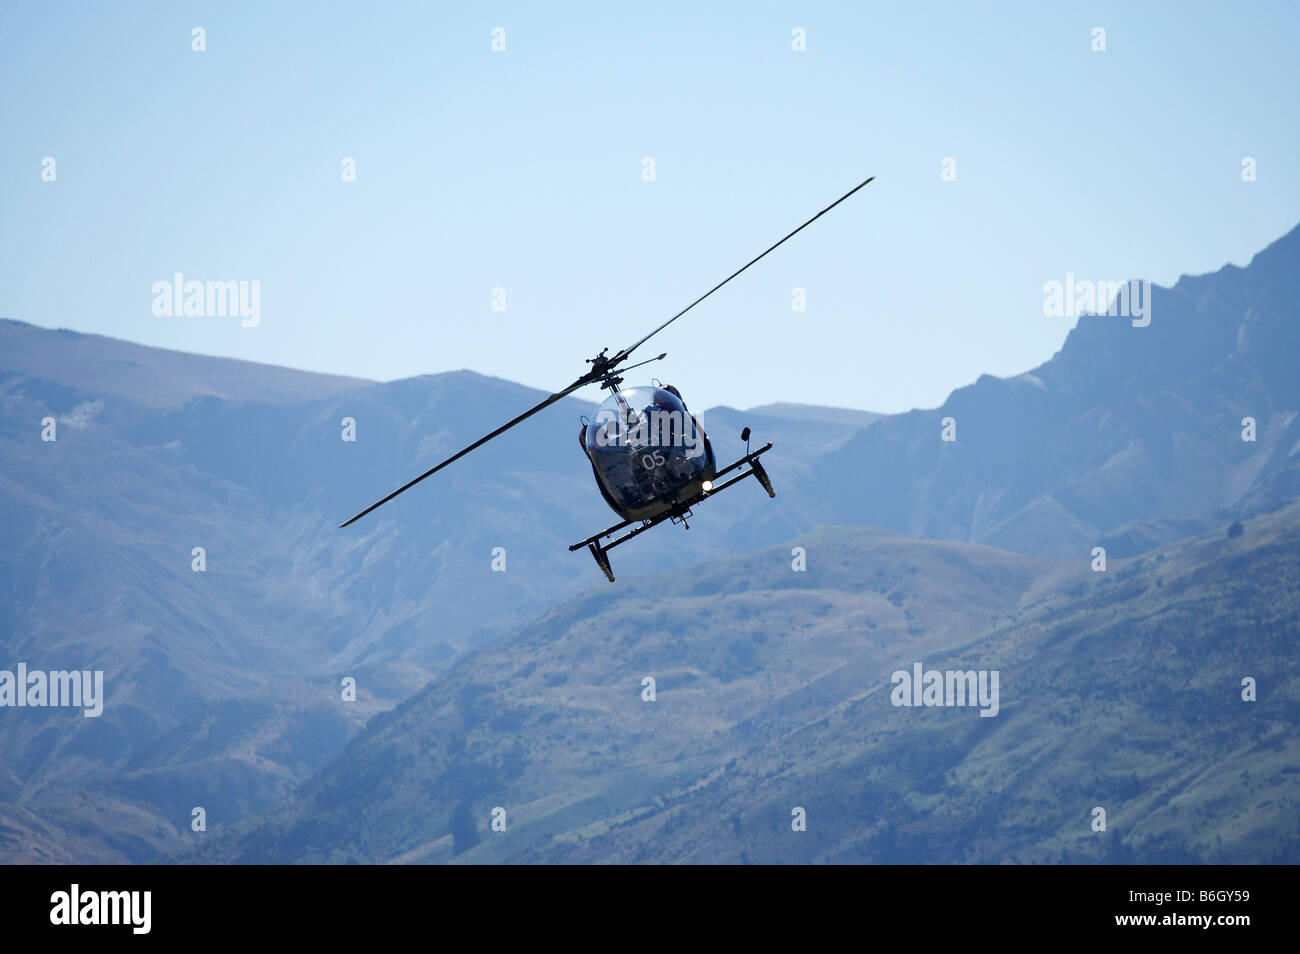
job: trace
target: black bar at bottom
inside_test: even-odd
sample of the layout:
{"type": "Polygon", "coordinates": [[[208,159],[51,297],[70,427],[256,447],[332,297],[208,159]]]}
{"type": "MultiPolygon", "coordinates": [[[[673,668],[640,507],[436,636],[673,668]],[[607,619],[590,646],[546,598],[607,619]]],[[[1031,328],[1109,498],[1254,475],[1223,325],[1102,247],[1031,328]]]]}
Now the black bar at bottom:
{"type": "Polygon", "coordinates": [[[334,945],[352,939],[373,942],[379,935],[429,937],[431,930],[453,944],[446,931],[485,931],[483,942],[499,943],[503,934],[577,937],[587,932],[627,929],[629,939],[726,937],[731,944],[752,935],[770,942],[770,932],[784,929],[809,941],[843,930],[864,941],[889,937],[961,947],[979,940],[1036,940],[1102,936],[1183,941],[1197,935],[1225,943],[1291,934],[1294,867],[1153,866],[833,867],[793,871],[788,868],[587,869],[465,868],[454,872],[422,867],[244,867],[9,867],[0,894],[0,925],[7,942],[22,937],[56,941],[61,933],[78,942],[114,939],[117,943],[246,941],[289,937],[298,945],[316,939],[334,945]]]}

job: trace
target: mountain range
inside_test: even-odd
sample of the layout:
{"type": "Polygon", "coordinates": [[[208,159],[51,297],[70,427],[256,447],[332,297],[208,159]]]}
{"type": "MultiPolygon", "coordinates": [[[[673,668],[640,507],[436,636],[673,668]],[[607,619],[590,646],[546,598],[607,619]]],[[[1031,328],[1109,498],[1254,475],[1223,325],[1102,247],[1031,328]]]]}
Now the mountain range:
{"type": "Polygon", "coordinates": [[[778,499],[741,487],[703,507],[689,532],[665,527],[618,550],[613,587],[569,544],[613,522],[575,445],[578,420],[595,406],[573,397],[345,531],[342,519],[545,397],[534,389],[465,371],[378,383],[174,352],[0,320],[0,665],[104,670],[108,700],[98,720],[60,709],[0,709],[0,857],[7,861],[292,860],[1084,860],[1294,858],[1295,508],[1300,493],[1299,228],[1250,262],[1154,290],[1149,327],[1106,316],[1083,317],[1051,360],[1016,378],[982,377],[935,409],[891,415],[781,403],[701,413],[720,457],[733,458],[742,426],[776,445],[767,457],[778,499]],[[888,674],[915,661],[1004,671],[1002,714],[891,707],[888,674]],[[1087,804],[1112,804],[1113,837],[1089,838],[1087,804]],[[792,805],[808,809],[808,838],[787,842],[792,805]],[[1240,702],[1240,678],[1259,677],[1260,702],[1240,702]],[[509,838],[488,827],[493,807],[506,809],[509,838]],[[195,806],[206,809],[209,832],[190,830],[195,806]],[[641,701],[645,676],[657,680],[656,702],[641,701]],[[356,679],[357,701],[344,701],[341,683],[356,679]],[[1093,570],[1098,545],[1111,565],[1093,570]]]}

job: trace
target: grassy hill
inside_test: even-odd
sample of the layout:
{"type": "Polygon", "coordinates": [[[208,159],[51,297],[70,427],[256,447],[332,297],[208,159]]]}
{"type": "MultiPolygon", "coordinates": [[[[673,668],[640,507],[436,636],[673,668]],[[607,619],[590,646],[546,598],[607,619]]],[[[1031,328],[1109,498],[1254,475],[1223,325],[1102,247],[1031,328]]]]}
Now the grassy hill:
{"type": "Polygon", "coordinates": [[[863,674],[864,689],[697,780],[666,795],[523,846],[484,835],[493,856],[522,861],[985,863],[1015,862],[1194,863],[1300,863],[1300,661],[1300,507],[1249,522],[1242,538],[1206,537],[1127,564],[1067,604],[1039,607],[940,658],[918,656],[936,668],[1000,670],[1001,712],[983,719],[970,709],[893,707],[884,670],[863,674]],[[795,805],[807,810],[807,832],[792,832],[790,811],[795,805]],[[1257,680],[1259,701],[1242,701],[1242,678],[1257,680]],[[1106,809],[1106,831],[1091,830],[1095,807],[1106,809]]]}
{"type": "Polygon", "coordinates": [[[1067,565],[966,545],[917,541],[881,532],[829,529],[806,537],[807,572],[793,572],[788,551],[767,551],[700,571],[668,573],[607,598],[597,593],[563,605],[496,646],[468,656],[408,702],[372,722],[328,768],[275,808],[219,834],[199,835],[183,860],[238,862],[644,861],[695,862],[1300,861],[1300,744],[1294,731],[1300,711],[1300,505],[1249,521],[1241,537],[1207,536],[1093,573],[1085,559],[1067,565]],[[996,669],[1001,673],[1000,714],[983,719],[971,708],[900,708],[890,704],[890,673],[918,661],[937,669],[996,669]],[[1258,680],[1259,701],[1241,702],[1241,679],[1258,680]],[[1107,812],[1107,831],[1092,832],[1091,811],[1099,805],[1107,812]],[[808,831],[790,829],[794,807],[807,810],[808,831]],[[643,676],[656,678],[656,701],[641,700],[643,676]],[[489,827],[496,807],[506,809],[507,831],[489,827]]]}

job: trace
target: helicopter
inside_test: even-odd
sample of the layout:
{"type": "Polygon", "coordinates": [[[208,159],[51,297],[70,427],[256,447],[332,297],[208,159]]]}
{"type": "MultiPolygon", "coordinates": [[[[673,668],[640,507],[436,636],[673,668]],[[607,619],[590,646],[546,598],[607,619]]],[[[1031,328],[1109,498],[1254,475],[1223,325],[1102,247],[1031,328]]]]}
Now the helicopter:
{"type": "Polygon", "coordinates": [[[610,583],[615,581],[607,551],[667,520],[688,529],[694,506],[752,475],[772,499],[776,494],[760,457],[774,446],[770,442],[750,451],[750,428],[745,427],[740,435],[746,446],[746,455],[720,469],[707,435],[674,386],[655,384],[623,388],[624,373],[667,358],[666,352],[629,366],[624,364],[638,348],[768,254],[873,181],[871,176],[745,264],[635,343],[609,356],[607,347],[586,362],[590,367],[575,381],[402,486],[339,525],[345,528],[445,467],[579,389],[594,384],[610,392],[590,421],[584,416],[578,437],[602,496],[622,521],[569,547],[570,552],[586,547],[610,583]]]}

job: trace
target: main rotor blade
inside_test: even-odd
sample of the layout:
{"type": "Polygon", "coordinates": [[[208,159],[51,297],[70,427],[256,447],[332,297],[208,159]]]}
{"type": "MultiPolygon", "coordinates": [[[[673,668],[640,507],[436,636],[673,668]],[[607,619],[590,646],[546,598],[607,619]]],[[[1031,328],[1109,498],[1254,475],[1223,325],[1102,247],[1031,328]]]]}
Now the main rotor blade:
{"type": "Polygon", "coordinates": [[[637,348],[704,300],[789,239],[873,181],[874,176],[867,179],[762,252],[634,344],[615,355],[610,361],[611,365],[626,359],[637,348]]]}
{"type": "MultiPolygon", "coordinates": [[[[571,393],[608,375],[637,348],[778,247],[871,182],[875,177],[870,177],[762,252],[634,344],[607,360],[602,359],[580,378],[568,387],[551,395],[540,403],[412,480],[340,525],[345,528],[433,474],[571,393]]],[[[636,367],[664,358],[662,354],[655,358],[631,367],[636,367]]]]}
{"type": "Polygon", "coordinates": [[[547,407],[590,382],[587,375],[561,391],[552,394],[543,401],[482,438],[433,467],[341,524],[340,528],[348,526],[412,487],[433,474],[547,407]]]}

